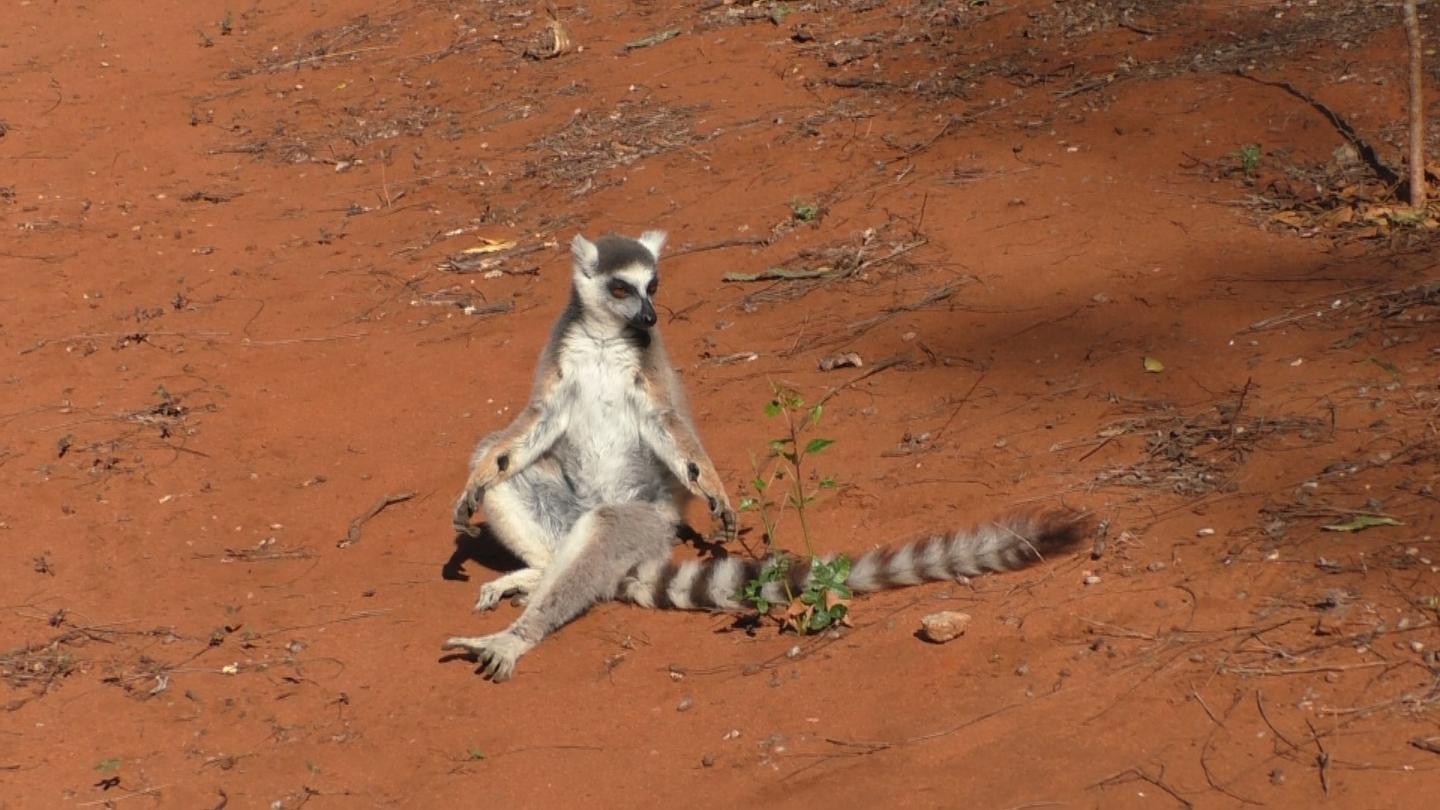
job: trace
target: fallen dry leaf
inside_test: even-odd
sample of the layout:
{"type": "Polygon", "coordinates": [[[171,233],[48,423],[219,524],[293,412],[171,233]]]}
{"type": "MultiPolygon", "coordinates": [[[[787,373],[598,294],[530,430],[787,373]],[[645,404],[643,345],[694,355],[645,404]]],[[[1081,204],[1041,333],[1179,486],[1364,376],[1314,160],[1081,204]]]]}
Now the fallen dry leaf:
{"type": "Polygon", "coordinates": [[[517,246],[516,240],[498,240],[485,238],[481,237],[482,244],[474,247],[464,249],[461,254],[472,255],[499,252],[512,249],[517,246]]]}

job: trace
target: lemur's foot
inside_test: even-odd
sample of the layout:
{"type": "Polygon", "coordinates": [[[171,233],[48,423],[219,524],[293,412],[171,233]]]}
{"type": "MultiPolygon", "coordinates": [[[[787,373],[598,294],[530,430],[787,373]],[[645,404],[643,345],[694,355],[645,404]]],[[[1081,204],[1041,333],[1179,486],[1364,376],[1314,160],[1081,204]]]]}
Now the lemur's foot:
{"type": "Polygon", "coordinates": [[[535,568],[524,568],[499,577],[481,586],[479,596],[474,606],[475,611],[482,612],[494,609],[507,596],[515,595],[516,599],[521,599],[537,585],[542,574],[542,570],[535,568]]]}
{"type": "Polygon", "coordinates": [[[475,637],[453,637],[447,640],[442,649],[449,650],[460,649],[473,654],[479,662],[483,676],[498,684],[512,677],[517,661],[534,645],[507,631],[487,636],[475,637]]]}

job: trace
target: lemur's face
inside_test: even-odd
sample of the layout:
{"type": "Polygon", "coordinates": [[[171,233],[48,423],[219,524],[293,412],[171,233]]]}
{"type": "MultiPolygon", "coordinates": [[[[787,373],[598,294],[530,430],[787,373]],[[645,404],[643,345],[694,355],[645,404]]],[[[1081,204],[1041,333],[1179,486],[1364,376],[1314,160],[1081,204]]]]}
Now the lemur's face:
{"type": "Polygon", "coordinates": [[[606,307],[610,313],[630,326],[639,329],[648,329],[656,324],[657,319],[653,303],[654,297],[658,289],[658,276],[654,265],[648,266],[634,264],[597,279],[604,287],[604,298],[606,307]]]}
{"type": "Polygon", "coordinates": [[[605,314],[617,324],[643,330],[652,329],[657,320],[653,302],[658,289],[657,257],[665,238],[663,233],[651,231],[643,234],[638,240],[621,237],[604,237],[593,244],[578,234],[572,242],[574,258],[574,282],[587,312],[605,314]]]}

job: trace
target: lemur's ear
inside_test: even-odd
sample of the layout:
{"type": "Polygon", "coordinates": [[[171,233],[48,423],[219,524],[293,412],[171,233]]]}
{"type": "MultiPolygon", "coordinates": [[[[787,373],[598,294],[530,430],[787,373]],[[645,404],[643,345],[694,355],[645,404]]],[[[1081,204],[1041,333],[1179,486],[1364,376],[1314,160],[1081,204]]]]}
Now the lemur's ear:
{"type": "Polygon", "coordinates": [[[577,233],[571,243],[571,250],[574,261],[575,268],[588,278],[592,276],[597,269],[599,256],[597,247],[582,235],[577,233]]]}
{"type": "Polygon", "coordinates": [[[662,248],[666,241],[667,235],[664,231],[656,230],[650,230],[642,233],[639,238],[638,241],[646,247],[654,257],[658,260],[662,248]]]}

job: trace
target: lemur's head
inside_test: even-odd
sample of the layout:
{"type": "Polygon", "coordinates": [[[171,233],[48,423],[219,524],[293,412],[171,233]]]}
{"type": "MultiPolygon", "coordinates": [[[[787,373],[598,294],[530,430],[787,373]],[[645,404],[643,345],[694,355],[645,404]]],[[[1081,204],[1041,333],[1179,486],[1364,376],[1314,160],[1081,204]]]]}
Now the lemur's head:
{"type": "Polygon", "coordinates": [[[577,233],[571,244],[574,261],[573,282],[585,311],[598,316],[607,316],[617,323],[643,330],[652,328],[657,320],[653,302],[658,286],[657,258],[667,236],[660,231],[646,231],[637,239],[619,236],[605,236],[593,243],[577,233]]]}

